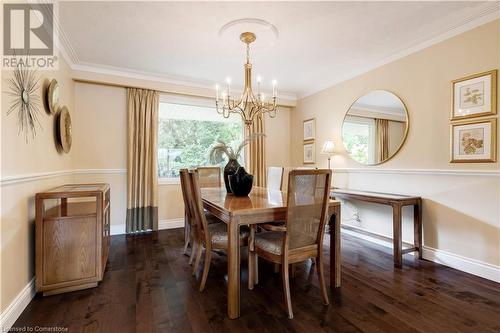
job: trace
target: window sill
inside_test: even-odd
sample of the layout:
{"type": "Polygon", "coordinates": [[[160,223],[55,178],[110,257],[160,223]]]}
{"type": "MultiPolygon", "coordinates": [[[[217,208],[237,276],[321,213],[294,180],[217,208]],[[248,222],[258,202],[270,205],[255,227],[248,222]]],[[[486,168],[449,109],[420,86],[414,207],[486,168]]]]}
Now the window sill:
{"type": "Polygon", "coordinates": [[[159,186],[170,185],[179,185],[180,183],[180,179],[178,178],[159,178],[158,180],[158,184],[159,186]]]}

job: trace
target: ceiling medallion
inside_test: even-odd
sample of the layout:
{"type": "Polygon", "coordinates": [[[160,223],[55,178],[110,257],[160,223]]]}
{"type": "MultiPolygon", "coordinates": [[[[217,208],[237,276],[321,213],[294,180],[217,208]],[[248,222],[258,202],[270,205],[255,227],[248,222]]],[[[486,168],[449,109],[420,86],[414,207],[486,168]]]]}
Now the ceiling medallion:
{"type": "Polygon", "coordinates": [[[220,98],[219,85],[216,85],[216,98],[215,102],[217,112],[227,118],[232,114],[239,114],[242,118],[246,126],[250,126],[253,122],[255,118],[266,113],[273,119],[276,115],[276,99],[277,95],[276,80],[273,80],[273,90],[272,97],[266,101],[265,95],[260,93],[260,86],[261,80],[257,77],[257,94],[255,95],[252,89],[252,65],[250,62],[250,44],[256,40],[256,35],[251,32],[245,32],[240,35],[240,40],[246,44],[246,62],[244,66],[245,74],[245,79],[243,93],[241,97],[237,100],[231,99],[230,88],[230,79],[226,79],[226,88],[222,93],[222,101],[220,98]]]}

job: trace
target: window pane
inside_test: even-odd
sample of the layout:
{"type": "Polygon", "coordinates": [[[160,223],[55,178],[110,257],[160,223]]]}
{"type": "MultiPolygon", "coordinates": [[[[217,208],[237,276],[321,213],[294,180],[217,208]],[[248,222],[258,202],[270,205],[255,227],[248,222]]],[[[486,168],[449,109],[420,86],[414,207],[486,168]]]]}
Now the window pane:
{"type": "Polygon", "coordinates": [[[350,122],[345,121],[343,127],[343,139],[346,146],[347,151],[349,151],[351,156],[355,157],[355,161],[356,160],[362,163],[369,163],[369,125],[360,123],[350,122]]]}
{"type": "MultiPolygon", "coordinates": [[[[236,115],[226,119],[213,108],[160,102],[158,141],[158,173],[160,178],[173,178],[179,176],[179,169],[210,165],[208,158],[208,152],[211,146],[219,140],[229,143],[242,141],[243,135],[243,128],[241,118],[236,115]]],[[[225,165],[226,161],[220,163],[221,167],[225,165]]]]}

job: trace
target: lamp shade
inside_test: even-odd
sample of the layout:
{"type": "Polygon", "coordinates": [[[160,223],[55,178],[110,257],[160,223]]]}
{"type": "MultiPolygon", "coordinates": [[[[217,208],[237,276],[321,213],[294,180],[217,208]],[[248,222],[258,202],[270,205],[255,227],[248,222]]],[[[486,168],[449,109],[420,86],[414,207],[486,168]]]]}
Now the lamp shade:
{"type": "Polygon", "coordinates": [[[322,148],[321,153],[321,154],[328,155],[332,155],[334,152],[334,142],[331,140],[326,140],[322,148]]]}

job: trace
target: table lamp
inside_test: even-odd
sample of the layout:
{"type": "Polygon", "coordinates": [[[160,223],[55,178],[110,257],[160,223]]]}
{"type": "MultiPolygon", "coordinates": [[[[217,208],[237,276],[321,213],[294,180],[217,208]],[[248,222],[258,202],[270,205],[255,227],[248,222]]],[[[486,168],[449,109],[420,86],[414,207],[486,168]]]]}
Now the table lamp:
{"type": "Polygon", "coordinates": [[[334,144],[333,140],[326,140],[322,148],[321,153],[323,155],[327,155],[328,157],[328,169],[330,169],[330,160],[332,155],[333,157],[334,153],[334,144]]]}

